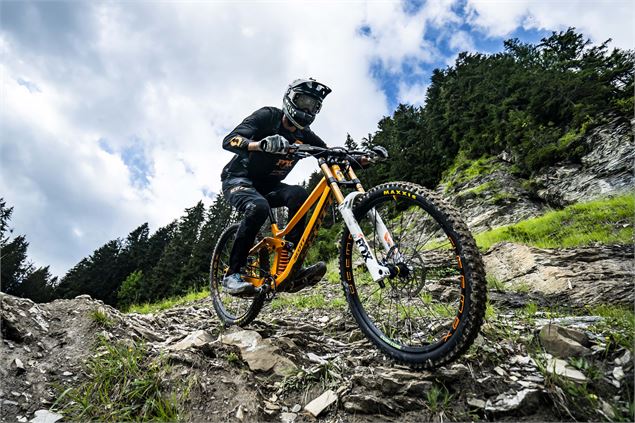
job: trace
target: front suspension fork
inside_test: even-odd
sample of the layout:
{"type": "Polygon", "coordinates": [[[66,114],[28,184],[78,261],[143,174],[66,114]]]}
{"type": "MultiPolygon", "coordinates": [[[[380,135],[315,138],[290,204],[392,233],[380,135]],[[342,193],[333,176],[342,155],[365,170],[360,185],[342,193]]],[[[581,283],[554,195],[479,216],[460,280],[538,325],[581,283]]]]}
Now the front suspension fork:
{"type": "MultiPolygon", "coordinates": [[[[352,209],[353,202],[356,196],[364,193],[355,191],[348,194],[338,208],[358,250],[374,281],[379,282],[387,277],[391,277],[395,275],[395,270],[378,262],[367,240],[354,216],[352,209]]],[[[376,234],[378,234],[384,250],[395,258],[395,261],[401,261],[401,255],[382,219],[373,207],[368,213],[369,218],[374,222],[376,234]]]]}

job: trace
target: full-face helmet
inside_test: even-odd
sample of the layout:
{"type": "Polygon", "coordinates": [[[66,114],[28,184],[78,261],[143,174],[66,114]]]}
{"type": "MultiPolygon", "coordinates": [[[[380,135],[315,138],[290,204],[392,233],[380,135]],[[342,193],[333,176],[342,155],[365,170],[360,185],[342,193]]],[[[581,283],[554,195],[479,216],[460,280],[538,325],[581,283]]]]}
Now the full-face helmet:
{"type": "Polygon", "coordinates": [[[315,79],[310,78],[308,79],[299,79],[295,80],[290,84],[285,93],[283,99],[283,111],[288,120],[299,129],[303,129],[314,121],[315,117],[321,108],[322,102],[327,95],[331,92],[330,88],[316,81],[315,79]]]}

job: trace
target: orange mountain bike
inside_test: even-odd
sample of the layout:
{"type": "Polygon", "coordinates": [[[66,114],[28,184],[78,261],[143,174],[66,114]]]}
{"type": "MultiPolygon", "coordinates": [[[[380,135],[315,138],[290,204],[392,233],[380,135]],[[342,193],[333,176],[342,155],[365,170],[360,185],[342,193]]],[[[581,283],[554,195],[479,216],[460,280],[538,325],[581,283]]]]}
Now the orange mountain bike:
{"type": "Polygon", "coordinates": [[[227,272],[230,255],[238,225],[229,226],[220,237],[214,250],[211,266],[211,293],[215,310],[224,324],[244,326],[254,320],[266,301],[271,299],[302,262],[330,204],[335,200],[344,224],[340,245],[339,264],[342,287],[353,316],[364,334],[382,351],[395,360],[417,368],[435,368],[456,359],[471,345],[477,335],[483,320],[486,306],[486,286],[484,266],[473,237],[457,212],[436,194],[418,185],[407,182],[387,182],[365,192],[350,163],[359,162],[362,156],[379,159],[377,153],[365,151],[350,151],[338,147],[327,149],[304,145],[294,145],[292,153],[298,156],[317,158],[323,177],[298,212],[281,229],[271,215],[271,235],[258,240],[250,251],[245,279],[259,288],[256,296],[248,298],[234,297],[223,291],[221,281],[227,272]],[[301,239],[295,247],[283,238],[311,210],[311,214],[301,239]]]}

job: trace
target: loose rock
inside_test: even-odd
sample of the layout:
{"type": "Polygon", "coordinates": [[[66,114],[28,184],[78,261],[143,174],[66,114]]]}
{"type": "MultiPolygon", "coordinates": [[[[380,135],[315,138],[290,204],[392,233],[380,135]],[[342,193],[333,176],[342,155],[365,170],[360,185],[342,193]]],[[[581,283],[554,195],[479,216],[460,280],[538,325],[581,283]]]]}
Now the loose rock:
{"type": "Polygon", "coordinates": [[[587,347],[583,346],[581,342],[590,345],[588,339],[584,333],[552,324],[548,324],[543,327],[539,333],[540,341],[546,351],[558,357],[565,358],[572,356],[586,356],[591,354],[591,350],[587,347]]]}
{"type": "Polygon", "coordinates": [[[63,416],[59,414],[45,410],[39,410],[35,412],[35,417],[29,422],[34,423],[54,423],[63,418],[63,416]]]}
{"type": "Polygon", "coordinates": [[[577,383],[584,383],[588,380],[585,375],[579,371],[569,366],[567,362],[563,360],[556,358],[552,358],[547,361],[547,365],[546,370],[550,373],[554,373],[561,376],[565,377],[577,383]]]}
{"type": "Polygon", "coordinates": [[[316,417],[337,400],[337,395],[332,390],[328,390],[305,406],[304,409],[315,417],[316,417]]]}
{"type": "Polygon", "coordinates": [[[485,411],[493,413],[503,413],[523,409],[528,411],[534,408],[539,403],[541,396],[540,391],[533,389],[523,389],[522,391],[505,393],[498,396],[492,401],[488,400],[485,407],[485,411]]]}
{"type": "Polygon", "coordinates": [[[280,414],[280,419],[282,423],[292,423],[296,420],[297,416],[297,414],[292,412],[291,413],[287,412],[284,412],[280,414]]]}
{"type": "Polygon", "coordinates": [[[221,336],[222,343],[229,345],[234,345],[240,348],[242,358],[247,362],[251,370],[268,371],[273,370],[274,373],[281,376],[286,376],[291,374],[296,371],[297,367],[290,359],[276,353],[280,350],[268,340],[264,340],[258,332],[245,330],[241,330],[236,332],[221,336]]]}

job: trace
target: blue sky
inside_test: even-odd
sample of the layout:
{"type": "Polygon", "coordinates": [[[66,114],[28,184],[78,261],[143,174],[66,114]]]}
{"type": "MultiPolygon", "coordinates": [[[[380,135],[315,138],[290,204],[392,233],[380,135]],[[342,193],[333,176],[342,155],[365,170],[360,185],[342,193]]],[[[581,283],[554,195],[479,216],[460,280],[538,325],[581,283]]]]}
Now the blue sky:
{"type": "MultiPolygon", "coordinates": [[[[36,265],[50,265],[53,274],[60,275],[109,240],[124,236],[146,221],[153,231],[179,217],[184,209],[203,199],[208,205],[220,189],[220,171],[232,155],[221,148],[221,138],[252,111],[264,105],[279,106],[285,86],[295,78],[313,76],[333,89],[313,127],[330,145],[343,144],[347,132],[357,139],[375,131],[379,120],[402,102],[422,105],[432,69],[451,65],[460,51],[488,53],[501,51],[503,40],[516,37],[525,42],[535,42],[554,31],[573,26],[596,43],[612,38],[614,47],[633,48],[634,9],[631,1],[547,0],[434,0],[426,1],[329,1],[153,2],[3,1],[0,5],[0,43],[2,79],[0,193],[14,210],[14,234],[25,234],[30,243],[29,255],[36,265]]],[[[308,160],[294,170],[287,181],[303,181],[316,166],[308,160]]]]}

